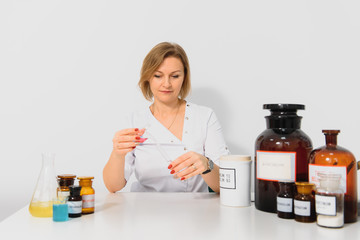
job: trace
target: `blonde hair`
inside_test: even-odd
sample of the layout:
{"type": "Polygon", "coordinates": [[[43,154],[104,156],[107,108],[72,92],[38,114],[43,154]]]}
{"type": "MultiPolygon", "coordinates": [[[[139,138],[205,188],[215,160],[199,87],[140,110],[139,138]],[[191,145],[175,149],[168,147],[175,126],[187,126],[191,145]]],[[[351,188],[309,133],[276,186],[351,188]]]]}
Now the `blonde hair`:
{"type": "Polygon", "coordinates": [[[184,69],[184,80],[178,97],[182,100],[189,94],[191,87],[189,62],[186,54],[183,48],[179,45],[175,43],[166,42],[162,42],[153,47],[144,59],[143,64],[141,70],[141,75],[138,84],[146,100],[152,101],[153,93],[151,92],[149,80],[152,78],[155,72],[166,58],[170,57],[174,57],[178,58],[182,62],[184,69]]]}

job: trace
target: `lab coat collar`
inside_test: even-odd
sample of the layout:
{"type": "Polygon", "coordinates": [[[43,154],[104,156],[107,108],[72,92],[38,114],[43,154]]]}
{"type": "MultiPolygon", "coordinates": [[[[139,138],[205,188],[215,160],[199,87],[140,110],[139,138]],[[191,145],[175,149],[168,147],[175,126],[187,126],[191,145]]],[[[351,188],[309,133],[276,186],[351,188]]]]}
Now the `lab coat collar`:
{"type": "MultiPolygon", "coordinates": [[[[181,141],[155,118],[150,110],[149,106],[147,109],[148,125],[144,127],[147,129],[142,137],[145,138],[149,138],[144,142],[148,144],[157,142],[163,144],[183,144],[184,138],[184,130],[183,132],[182,141],[181,141]],[[146,134],[148,130],[149,134],[146,134]],[[153,139],[154,137],[156,141],[153,139]]],[[[185,109],[185,117],[186,115],[188,103],[186,103],[187,105],[185,109]]],[[[186,122],[184,120],[184,126],[183,130],[185,128],[185,124],[186,122]]]]}

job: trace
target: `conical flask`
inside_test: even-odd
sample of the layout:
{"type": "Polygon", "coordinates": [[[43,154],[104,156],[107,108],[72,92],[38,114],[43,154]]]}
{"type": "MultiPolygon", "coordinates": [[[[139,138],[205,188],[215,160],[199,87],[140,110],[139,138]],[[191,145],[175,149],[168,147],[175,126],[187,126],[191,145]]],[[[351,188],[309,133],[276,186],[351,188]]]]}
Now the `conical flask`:
{"type": "Polygon", "coordinates": [[[57,182],[54,167],[54,162],[55,154],[51,153],[42,153],[42,167],[40,173],[32,199],[29,208],[30,213],[35,217],[52,217],[53,213],[53,201],[56,197],[57,182]]]}

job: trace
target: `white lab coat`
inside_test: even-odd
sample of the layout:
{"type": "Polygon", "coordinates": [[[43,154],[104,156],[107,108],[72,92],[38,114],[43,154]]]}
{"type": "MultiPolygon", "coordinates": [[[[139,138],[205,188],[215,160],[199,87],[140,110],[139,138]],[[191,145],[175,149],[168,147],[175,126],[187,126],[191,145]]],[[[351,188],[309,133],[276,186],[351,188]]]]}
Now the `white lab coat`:
{"type": "Polygon", "coordinates": [[[124,176],[127,181],[134,172],[137,180],[132,184],[131,191],[142,192],[148,191],[167,192],[208,192],[208,186],[199,174],[187,180],[174,179],[169,170],[168,165],[179,156],[189,151],[193,151],[201,154],[213,160],[215,164],[219,165],[219,160],[220,156],[229,154],[229,150],[225,143],[221,127],[212,109],[187,102],[185,111],[182,142],[175,136],[154,117],[148,107],[143,111],[134,113],[130,115],[128,128],[147,128],[142,138],[148,138],[145,142],[137,146],[133,151],[128,153],[125,158],[125,163],[124,176]]]}

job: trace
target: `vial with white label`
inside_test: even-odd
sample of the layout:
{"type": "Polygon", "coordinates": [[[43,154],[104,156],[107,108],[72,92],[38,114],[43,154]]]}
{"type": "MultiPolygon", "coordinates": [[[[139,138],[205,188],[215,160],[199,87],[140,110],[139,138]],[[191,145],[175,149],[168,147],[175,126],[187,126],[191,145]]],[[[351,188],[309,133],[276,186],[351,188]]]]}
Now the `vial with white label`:
{"type": "Polygon", "coordinates": [[[82,214],[89,214],[94,213],[95,207],[95,191],[93,187],[92,186],[92,179],[94,179],[94,177],[92,176],[81,176],[83,177],[78,177],[79,181],[79,185],[82,187],[81,190],[80,194],[82,197],[82,214]]]}
{"type": "Polygon", "coordinates": [[[75,186],[71,185],[73,186],[69,186],[70,196],[69,194],[68,201],[68,213],[71,218],[81,217],[82,209],[82,197],[80,196],[81,186],[75,186]]]}
{"type": "Polygon", "coordinates": [[[294,219],[294,209],[293,211],[294,205],[293,206],[294,196],[294,182],[292,181],[282,181],[284,182],[279,182],[280,190],[277,196],[277,214],[279,218],[290,219],[294,219]]]}
{"type": "Polygon", "coordinates": [[[340,186],[341,174],[318,173],[320,185],[316,190],[315,200],[316,204],[317,224],[324,227],[337,228],[343,227],[344,223],[344,194],[340,186]]]}
{"type": "Polygon", "coordinates": [[[315,199],[313,193],[314,187],[315,185],[311,183],[307,182],[296,182],[297,192],[294,199],[294,208],[295,220],[299,222],[303,222],[307,223],[314,222],[316,221],[315,204],[315,199]]]}

